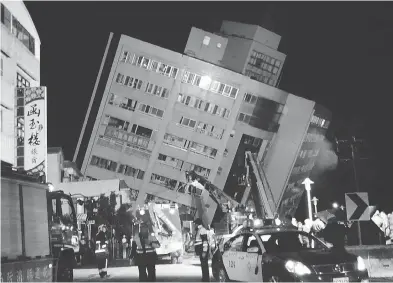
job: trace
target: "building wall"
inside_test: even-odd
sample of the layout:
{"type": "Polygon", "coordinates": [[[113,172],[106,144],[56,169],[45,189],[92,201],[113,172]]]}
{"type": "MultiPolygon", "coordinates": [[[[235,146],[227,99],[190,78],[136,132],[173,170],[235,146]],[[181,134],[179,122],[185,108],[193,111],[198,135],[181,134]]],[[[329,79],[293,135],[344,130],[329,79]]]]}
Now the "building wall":
{"type": "Polygon", "coordinates": [[[223,66],[240,73],[244,73],[245,68],[248,57],[249,58],[253,41],[248,39],[238,37],[228,36],[228,43],[222,61],[223,66]]]}
{"type": "Polygon", "coordinates": [[[280,127],[276,135],[274,142],[269,151],[264,161],[264,169],[272,191],[274,198],[277,204],[288,181],[288,178],[296,160],[296,158],[300,150],[301,145],[304,139],[312,116],[315,103],[311,101],[293,95],[289,95],[286,102],[286,110],[280,122],[280,127]]]}
{"type": "Polygon", "coordinates": [[[6,1],[1,3],[1,10],[4,6],[10,14],[12,19],[17,19],[22,26],[28,31],[35,41],[35,52],[34,54],[13,34],[14,28],[12,25],[12,20],[10,25],[5,25],[2,21],[1,26],[1,118],[1,159],[6,162],[16,166],[16,137],[15,108],[16,100],[15,102],[16,88],[18,84],[17,73],[24,78],[26,84],[33,86],[40,86],[40,40],[34,25],[26,8],[22,1],[6,1]]]}
{"type": "MultiPolygon", "coordinates": [[[[137,204],[142,205],[146,202],[146,196],[151,195],[196,208],[203,215],[208,224],[213,217],[216,206],[203,196],[195,195],[182,191],[185,181],[185,172],[197,165],[211,171],[205,177],[223,190],[242,137],[246,135],[260,139],[263,150],[271,149],[268,165],[277,198],[282,192],[309,122],[314,102],[302,99],[233,71],[126,36],[122,35],[106,86],[82,167],[82,174],[98,179],[123,178],[131,188],[139,190],[137,204]],[[229,116],[222,117],[191,106],[197,99],[231,110],[229,116]],[[163,63],[177,69],[177,76],[170,77],[151,70],[151,60],[163,63]],[[224,90],[237,89],[237,95],[232,97],[219,94],[207,86],[214,86],[214,80],[227,85],[224,90]],[[212,135],[204,134],[198,126],[200,122],[223,130],[222,135],[217,138],[212,135]],[[148,93],[150,83],[167,89],[167,95],[161,96],[148,93]],[[270,115],[265,126],[255,122],[259,114],[266,115],[270,115]],[[150,137],[144,139],[138,132],[142,126],[152,131],[150,137]],[[146,108],[140,108],[143,103],[164,114],[143,113],[146,108]],[[205,145],[205,153],[197,153],[193,148],[193,142],[205,145]],[[131,82],[127,76],[142,81],[141,86],[123,84],[131,82]],[[152,176],[164,176],[168,182],[159,184],[152,176]],[[188,73],[201,78],[196,86],[189,78],[195,78],[188,73]],[[212,148],[216,151],[214,156],[208,156],[206,147],[212,148]],[[183,125],[189,118],[196,124],[191,127],[183,125]],[[112,103],[114,95],[121,98],[123,103],[112,103]],[[144,56],[141,65],[132,62],[140,56],[144,56]],[[149,67],[144,68],[142,64],[146,58],[150,60],[149,67]],[[250,94],[256,98],[252,104],[249,100],[250,94]],[[128,165],[128,173],[123,172],[128,165]],[[265,110],[264,105],[272,108],[265,110]],[[120,119],[120,122],[109,117],[120,119]]],[[[245,48],[244,63],[249,53],[252,41],[245,48]]],[[[259,157],[265,156],[266,152],[260,152],[259,157]]]]}
{"type": "Polygon", "coordinates": [[[55,187],[61,183],[62,181],[63,160],[63,156],[62,153],[58,152],[59,153],[48,153],[47,158],[48,156],[48,163],[47,161],[48,166],[47,171],[47,182],[48,182],[52,183],[55,187]]]}
{"type": "Polygon", "coordinates": [[[228,41],[227,39],[221,36],[211,33],[192,27],[185,49],[184,53],[188,55],[214,64],[219,65],[223,57],[228,41]]]}

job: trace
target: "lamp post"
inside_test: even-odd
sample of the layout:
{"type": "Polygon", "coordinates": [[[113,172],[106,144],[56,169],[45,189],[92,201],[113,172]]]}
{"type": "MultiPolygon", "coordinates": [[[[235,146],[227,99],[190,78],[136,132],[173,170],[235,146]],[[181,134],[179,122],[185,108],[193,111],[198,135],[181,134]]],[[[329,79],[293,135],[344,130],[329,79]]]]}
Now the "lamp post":
{"type": "Polygon", "coordinates": [[[317,204],[319,200],[320,199],[318,199],[315,197],[314,196],[312,200],[311,200],[313,203],[315,211],[315,216],[316,216],[318,211],[317,208],[317,204]]]}
{"type": "Polygon", "coordinates": [[[305,188],[307,192],[307,196],[308,210],[309,218],[311,221],[313,220],[312,211],[311,191],[311,184],[315,183],[308,178],[307,178],[301,183],[305,185],[305,188]]]}
{"type": "MultiPolygon", "coordinates": [[[[359,158],[356,153],[358,152],[358,146],[357,148],[358,143],[362,143],[365,142],[361,139],[357,139],[354,135],[350,140],[337,140],[337,138],[336,137],[337,153],[341,152],[339,150],[339,144],[342,143],[349,143],[351,150],[351,159],[343,159],[346,161],[352,161],[353,172],[354,182],[356,192],[360,192],[358,177],[357,168],[356,164],[358,159],[369,159],[367,158],[359,158]]],[[[363,244],[362,238],[360,222],[361,221],[357,221],[358,238],[358,242],[360,246],[363,244]]]]}

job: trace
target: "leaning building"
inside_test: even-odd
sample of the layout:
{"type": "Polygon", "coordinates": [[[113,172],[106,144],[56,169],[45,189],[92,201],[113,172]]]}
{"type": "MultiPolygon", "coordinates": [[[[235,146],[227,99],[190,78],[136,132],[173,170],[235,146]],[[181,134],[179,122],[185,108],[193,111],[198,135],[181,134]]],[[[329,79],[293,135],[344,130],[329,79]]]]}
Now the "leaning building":
{"type": "MultiPolygon", "coordinates": [[[[129,186],[139,192],[136,202],[139,206],[155,197],[174,202],[193,208],[197,207],[199,190],[185,191],[185,171],[192,170],[205,177],[220,189],[235,197],[239,187],[235,178],[238,167],[244,165],[244,151],[254,152],[268,182],[272,197],[278,210],[287,214],[293,214],[299,203],[303,190],[301,183],[309,174],[318,155],[318,143],[323,139],[330,120],[330,112],[314,102],[277,89],[286,55],[278,51],[281,37],[259,26],[224,21],[218,34],[214,34],[192,27],[184,53],[179,53],[124,35],[120,37],[115,56],[106,85],[82,166],[82,173],[93,179],[104,179],[117,178],[124,179],[129,186]]],[[[217,206],[211,203],[204,205],[205,213],[198,211],[210,224],[217,206]]]]}

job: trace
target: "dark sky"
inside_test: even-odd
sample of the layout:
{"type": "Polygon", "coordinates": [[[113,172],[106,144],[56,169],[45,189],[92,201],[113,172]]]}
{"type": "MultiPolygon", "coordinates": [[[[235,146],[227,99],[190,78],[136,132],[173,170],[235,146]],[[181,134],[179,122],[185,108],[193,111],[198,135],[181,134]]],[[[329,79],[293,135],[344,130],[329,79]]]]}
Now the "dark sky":
{"type": "MultiPolygon", "coordinates": [[[[182,53],[192,26],[210,31],[217,31],[223,19],[261,25],[281,35],[282,39],[279,50],[287,55],[280,88],[292,93],[321,103],[333,112],[333,122],[330,134],[345,137],[353,132],[368,141],[370,159],[360,175],[370,177],[364,183],[364,190],[371,192],[373,202],[393,210],[391,172],[392,145],[391,134],[393,82],[393,3],[389,2],[152,2],[76,2],[36,2],[26,1],[26,5],[31,14],[41,39],[41,85],[48,86],[48,98],[49,146],[62,146],[67,160],[72,158],[108,38],[109,32],[122,33],[159,46],[182,53]]],[[[337,171],[321,178],[322,185],[317,186],[320,196],[333,199],[352,189],[351,167],[347,164],[342,164],[337,171]],[[329,195],[328,191],[336,191],[335,195],[329,195]]],[[[101,98],[102,93],[98,93],[96,97],[101,98]]]]}

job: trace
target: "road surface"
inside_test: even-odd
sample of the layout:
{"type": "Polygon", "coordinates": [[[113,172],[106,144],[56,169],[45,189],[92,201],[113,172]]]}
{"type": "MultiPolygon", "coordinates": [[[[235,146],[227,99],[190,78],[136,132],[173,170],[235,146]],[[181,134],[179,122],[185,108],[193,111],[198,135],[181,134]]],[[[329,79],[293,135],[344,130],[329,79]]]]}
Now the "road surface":
{"type": "MultiPolygon", "coordinates": [[[[74,270],[74,282],[95,282],[99,281],[120,282],[139,282],[138,277],[138,269],[135,265],[131,267],[113,267],[108,269],[108,277],[101,279],[98,274],[98,270],[90,268],[91,269],[78,269],[74,270]]],[[[201,270],[200,266],[196,265],[186,264],[178,264],[174,265],[165,264],[161,265],[156,265],[156,272],[157,282],[201,282],[201,270]]]]}
{"type": "MultiPolygon", "coordinates": [[[[156,266],[157,282],[201,282],[201,270],[198,259],[188,259],[182,264],[160,264],[156,266]]],[[[74,282],[95,282],[99,281],[114,282],[139,282],[138,277],[138,268],[135,266],[123,266],[119,267],[110,267],[108,270],[109,277],[101,279],[98,274],[98,270],[95,268],[83,268],[74,270],[74,282]]],[[[370,282],[393,282],[393,278],[371,278],[370,282]]],[[[212,277],[210,281],[215,281],[212,277]]],[[[211,269],[210,274],[211,276],[211,269]]]]}

